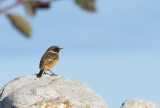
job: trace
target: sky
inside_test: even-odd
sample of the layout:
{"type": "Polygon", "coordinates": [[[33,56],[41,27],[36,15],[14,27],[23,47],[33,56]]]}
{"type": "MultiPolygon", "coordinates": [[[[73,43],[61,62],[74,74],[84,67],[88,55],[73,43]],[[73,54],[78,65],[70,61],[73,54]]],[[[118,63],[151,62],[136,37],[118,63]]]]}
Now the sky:
{"type": "MultiPolygon", "coordinates": [[[[60,1],[53,2],[51,8],[48,10],[39,10],[36,15],[32,17],[27,16],[22,5],[9,11],[11,13],[17,13],[26,18],[31,24],[33,31],[32,37],[28,39],[19,33],[11,24],[4,14],[0,14],[0,50],[0,65],[1,69],[0,80],[0,87],[2,87],[11,80],[17,77],[38,73],[39,71],[39,62],[41,57],[48,47],[55,45],[65,48],[60,53],[60,59],[56,65],[52,70],[55,73],[61,76],[81,82],[87,85],[102,97],[110,108],[115,108],[120,107],[123,102],[131,98],[139,98],[160,104],[160,96],[158,95],[160,90],[160,46],[160,0],[154,0],[96,0],[97,13],[90,13],[83,10],[71,0],[66,0],[60,1]]],[[[0,5],[2,6],[9,3],[6,1],[0,5]]]]}

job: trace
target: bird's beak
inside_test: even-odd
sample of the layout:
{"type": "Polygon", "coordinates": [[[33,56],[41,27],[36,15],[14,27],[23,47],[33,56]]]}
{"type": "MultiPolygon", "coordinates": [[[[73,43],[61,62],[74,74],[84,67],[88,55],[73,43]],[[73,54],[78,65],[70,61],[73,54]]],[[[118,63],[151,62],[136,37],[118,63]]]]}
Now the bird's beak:
{"type": "Polygon", "coordinates": [[[60,50],[62,49],[64,48],[60,48],[60,50]]]}

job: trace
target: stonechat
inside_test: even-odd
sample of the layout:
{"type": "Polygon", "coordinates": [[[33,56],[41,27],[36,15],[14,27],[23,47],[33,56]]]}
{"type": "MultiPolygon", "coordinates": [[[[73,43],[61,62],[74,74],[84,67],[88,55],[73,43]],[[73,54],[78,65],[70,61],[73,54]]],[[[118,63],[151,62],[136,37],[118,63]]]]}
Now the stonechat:
{"type": "Polygon", "coordinates": [[[64,48],[60,48],[57,46],[53,46],[49,47],[43,55],[40,61],[39,67],[40,69],[39,75],[38,73],[37,77],[40,78],[45,70],[48,71],[50,71],[57,62],[59,59],[59,51],[64,48]]]}

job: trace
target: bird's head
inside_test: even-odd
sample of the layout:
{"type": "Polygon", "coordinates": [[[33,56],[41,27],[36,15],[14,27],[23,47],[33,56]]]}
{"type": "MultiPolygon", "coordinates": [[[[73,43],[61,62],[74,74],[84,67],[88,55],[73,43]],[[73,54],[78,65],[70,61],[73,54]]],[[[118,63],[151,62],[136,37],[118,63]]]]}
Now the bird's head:
{"type": "Polygon", "coordinates": [[[51,46],[50,49],[49,47],[47,51],[52,51],[58,53],[59,53],[60,50],[64,48],[60,48],[57,46],[51,46]]]}

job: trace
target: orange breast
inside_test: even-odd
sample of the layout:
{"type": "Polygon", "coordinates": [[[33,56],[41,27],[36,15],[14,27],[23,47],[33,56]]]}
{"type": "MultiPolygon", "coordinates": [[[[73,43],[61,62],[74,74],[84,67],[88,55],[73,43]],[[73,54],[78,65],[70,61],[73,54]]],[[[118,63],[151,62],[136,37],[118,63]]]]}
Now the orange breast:
{"type": "Polygon", "coordinates": [[[54,67],[58,60],[55,60],[49,64],[46,65],[42,68],[45,70],[50,70],[54,67]]]}

